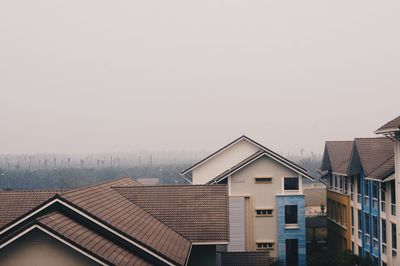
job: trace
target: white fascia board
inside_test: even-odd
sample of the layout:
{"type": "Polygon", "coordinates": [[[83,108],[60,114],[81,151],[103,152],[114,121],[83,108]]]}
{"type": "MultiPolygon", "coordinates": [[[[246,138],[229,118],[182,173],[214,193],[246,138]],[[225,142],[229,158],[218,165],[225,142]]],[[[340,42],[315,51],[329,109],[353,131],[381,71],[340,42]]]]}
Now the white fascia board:
{"type": "MultiPolygon", "coordinates": [[[[312,181],[316,181],[316,179],[312,179],[303,173],[302,173],[296,169],[295,169],[287,164],[275,158],[266,152],[263,153],[253,159],[242,166],[234,171],[221,178],[218,182],[223,180],[229,176],[233,175],[233,174],[242,169],[248,165],[252,163],[256,160],[265,155],[266,155],[270,158],[282,164],[298,174],[312,181]]],[[[213,184],[218,183],[215,181],[211,183],[213,184]]]]}
{"type": "MultiPolygon", "coordinates": [[[[196,164],[190,168],[184,171],[179,174],[184,175],[189,172],[201,165],[218,155],[224,151],[228,148],[234,145],[240,141],[244,139],[246,139],[245,136],[242,136],[235,141],[231,143],[231,144],[220,150],[211,156],[210,156],[205,160],[200,163],[196,164]]],[[[259,146],[258,144],[257,146],[259,146]]]]}
{"type": "Polygon", "coordinates": [[[381,130],[377,130],[373,133],[378,134],[382,134],[394,132],[400,131],[400,128],[396,128],[396,127],[394,128],[383,129],[381,130]]]}
{"type": "Polygon", "coordinates": [[[149,254],[162,261],[168,265],[175,265],[147,248],[136,242],[128,238],[111,228],[107,226],[88,215],[76,208],[67,203],[60,200],[60,199],[56,198],[28,215],[20,219],[7,227],[0,232],[0,235],[2,235],[7,231],[38,213],[53,204],[58,203],[59,203],[77,213],[96,224],[110,232],[114,234],[128,242],[145,252],[149,254]]]}
{"type": "Polygon", "coordinates": [[[41,231],[59,241],[73,249],[87,257],[100,264],[101,265],[107,266],[109,264],[107,264],[93,256],[74,245],[67,241],[61,238],[44,228],[39,225],[35,224],[16,235],[1,245],[0,244],[0,249],[4,248],[5,247],[19,238],[35,229],[41,230],[41,231]]]}

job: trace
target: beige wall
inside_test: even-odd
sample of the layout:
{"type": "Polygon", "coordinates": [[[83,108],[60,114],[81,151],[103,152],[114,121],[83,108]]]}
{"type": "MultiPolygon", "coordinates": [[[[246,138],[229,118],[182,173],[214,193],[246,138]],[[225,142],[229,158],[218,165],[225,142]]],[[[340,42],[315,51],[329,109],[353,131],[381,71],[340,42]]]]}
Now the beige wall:
{"type": "MultiPolygon", "coordinates": [[[[251,200],[250,214],[253,221],[252,232],[253,240],[252,249],[255,250],[257,241],[274,241],[274,250],[271,251],[271,255],[276,257],[278,255],[277,251],[278,247],[277,236],[277,221],[276,194],[283,194],[283,177],[298,177],[297,173],[268,157],[264,156],[231,176],[230,181],[230,190],[231,196],[250,196],[251,200]],[[274,209],[272,217],[256,217],[255,208],[272,208],[274,209]],[[261,177],[264,176],[273,177],[272,183],[255,183],[255,177],[261,177]]],[[[301,190],[302,179],[300,178],[299,182],[300,194],[301,190]]]]}
{"type": "Polygon", "coordinates": [[[193,184],[204,184],[206,183],[226,170],[237,164],[256,152],[261,149],[244,139],[243,139],[212,158],[201,165],[195,168],[192,173],[193,184]]]}
{"type": "Polygon", "coordinates": [[[15,266],[56,266],[93,265],[99,265],[92,260],[74,250],[66,245],[44,233],[36,229],[33,230],[0,250],[0,265],[15,266]]]}

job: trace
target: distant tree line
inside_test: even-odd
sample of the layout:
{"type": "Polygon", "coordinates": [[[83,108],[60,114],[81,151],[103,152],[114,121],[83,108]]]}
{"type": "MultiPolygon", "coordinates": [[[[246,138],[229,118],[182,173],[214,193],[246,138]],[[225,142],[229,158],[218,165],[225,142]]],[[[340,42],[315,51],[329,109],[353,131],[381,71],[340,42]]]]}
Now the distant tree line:
{"type": "Polygon", "coordinates": [[[159,178],[160,182],[164,184],[181,184],[186,182],[180,175],[181,171],[189,166],[189,164],[170,164],[166,165],[146,166],[138,166],[126,168],[120,167],[111,167],[99,169],[93,168],[84,168],[42,169],[33,171],[29,170],[16,170],[8,172],[6,169],[0,169],[0,189],[67,189],[79,187],[96,183],[120,177],[127,176],[138,178],[159,178]]]}
{"type": "MultiPolygon", "coordinates": [[[[17,159],[18,167],[10,167],[4,158],[2,166],[0,163],[0,189],[67,189],[79,187],[125,176],[129,176],[135,178],[159,178],[161,184],[182,184],[187,182],[180,176],[180,172],[199,160],[198,158],[180,156],[179,161],[175,160],[169,162],[154,164],[154,156],[149,156],[149,162],[145,164],[141,162],[140,156],[137,164],[129,165],[128,163],[120,164],[118,159],[113,165],[110,160],[109,166],[98,165],[97,160],[86,160],[93,162],[91,167],[86,164],[70,166],[67,157],[68,164],[59,165],[56,160],[53,160],[53,166],[42,164],[42,169],[37,165],[35,167],[30,167],[30,156],[23,157],[24,164],[20,164],[17,159]]],[[[317,176],[317,170],[320,166],[321,162],[321,157],[311,153],[310,156],[294,156],[288,158],[308,170],[312,176],[317,176]]],[[[156,160],[161,162],[161,156],[156,160]]]]}

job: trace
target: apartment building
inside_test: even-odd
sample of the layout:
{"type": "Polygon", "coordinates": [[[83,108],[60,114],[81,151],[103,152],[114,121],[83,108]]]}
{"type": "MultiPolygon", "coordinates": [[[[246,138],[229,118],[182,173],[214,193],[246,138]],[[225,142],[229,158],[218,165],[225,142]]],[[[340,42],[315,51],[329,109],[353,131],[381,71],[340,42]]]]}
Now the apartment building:
{"type": "Polygon", "coordinates": [[[228,184],[228,191],[230,199],[229,213],[230,227],[230,242],[228,246],[228,251],[263,251],[268,250],[273,257],[279,257],[283,265],[306,265],[305,220],[305,203],[302,184],[304,178],[315,180],[303,168],[247,137],[242,136],[180,173],[191,183],[196,184],[228,184]]]}
{"type": "Polygon", "coordinates": [[[399,265],[398,252],[398,246],[399,203],[398,182],[400,145],[399,140],[400,116],[377,130],[376,133],[384,135],[384,137],[370,138],[356,138],[351,142],[326,142],[323,160],[321,168],[325,173],[329,180],[327,196],[328,232],[329,249],[336,257],[343,249],[350,249],[357,255],[370,258],[373,265],[399,265]]]}
{"type": "Polygon", "coordinates": [[[327,141],[325,145],[323,159],[322,158],[321,170],[325,172],[325,176],[328,180],[327,191],[327,214],[328,244],[328,251],[331,252],[332,256],[339,256],[342,250],[349,249],[351,245],[350,218],[350,195],[349,191],[350,187],[350,180],[347,174],[347,170],[353,146],[353,141],[327,141]]]}

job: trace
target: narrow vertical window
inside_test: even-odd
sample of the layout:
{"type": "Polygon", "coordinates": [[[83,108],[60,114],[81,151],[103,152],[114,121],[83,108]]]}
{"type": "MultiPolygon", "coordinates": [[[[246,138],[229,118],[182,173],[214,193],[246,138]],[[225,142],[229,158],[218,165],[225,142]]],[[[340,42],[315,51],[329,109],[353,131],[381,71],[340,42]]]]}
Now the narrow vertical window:
{"type": "Polygon", "coordinates": [[[393,224],[392,222],[392,247],[393,249],[397,249],[397,231],[396,224],[393,224]]]}
{"type": "Polygon", "coordinates": [[[286,205],[285,208],[285,224],[296,224],[298,223],[297,210],[297,205],[286,205]]]}

